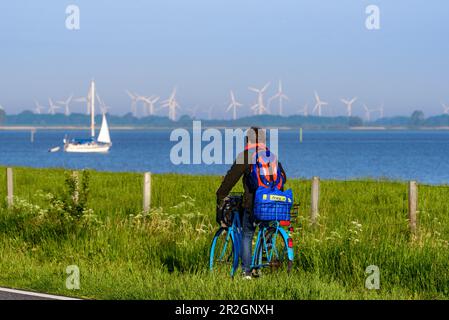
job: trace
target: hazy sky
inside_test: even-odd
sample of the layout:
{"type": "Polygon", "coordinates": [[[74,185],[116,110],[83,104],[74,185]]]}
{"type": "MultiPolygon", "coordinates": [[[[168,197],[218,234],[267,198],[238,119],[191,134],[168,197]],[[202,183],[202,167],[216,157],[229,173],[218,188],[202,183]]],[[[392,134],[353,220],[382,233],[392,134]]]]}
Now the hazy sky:
{"type": "MultiPolygon", "coordinates": [[[[428,1],[402,0],[389,1],[333,0],[193,0],[109,1],[91,0],[55,1],[15,0],[0,2],[0,103],[10,114],[34,108],[33,98],[47,106],[48,97],[61,101],[73,92],[76,96],[86,95],[91,77],[95,78],[98,90],[104,100],[112,107],[111,112],[122,114],[129,111],[130,101],[125,92],[126,88],[147,95],[156,94],[166,98],[175,84],[178,88],[178,99],[185,113],[187,108],[198,105],[200,117],[213,104],[215,117],[232,116],[222,113],[229,100],[229,90],[234,89],[238,100],[245,104],[240,113],[247,115],[257,96],[246,88],[250,86],[262,87],[268,81],[272,82],[269,95],[274,94],[277,80],[282,78],[285,92],[291,99],[285,103],[285,113],[293,113],[306,102],[313,106],[313,90],[317,90],[324,100],[328,101],[334,115],[345,113],[339,98],[359,96],[354,113],[362,114],[362,102],[372,107],[385,103],[385,115],[409,114],[415,109],[422,109],[428,115],[442,112],[441,101],[449,102],[449,1],[441,0],[428,1]],[[80,30],[72,31],[65,28],[66,6],[74,3],[80,7],[80,30]],[[366,8],[370,3],[380,7],[380,30],[368,30],[365,26],[366,8]]],[[[86,107],[79,103],[72,105],[72,111],[84,111],[86,107]]]]}

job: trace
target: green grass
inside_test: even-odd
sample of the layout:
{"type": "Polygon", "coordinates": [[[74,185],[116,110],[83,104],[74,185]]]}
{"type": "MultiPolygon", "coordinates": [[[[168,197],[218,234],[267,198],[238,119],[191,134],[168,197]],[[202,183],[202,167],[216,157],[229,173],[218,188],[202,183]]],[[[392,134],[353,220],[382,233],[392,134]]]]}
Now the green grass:
{"type": "MultiPolygon", "coordinates": [[[[407,184],[402,182],[365,180],[355,181],[321,181],[320,215],[317,226],[311,226],[309,221],[310,181],[291,179],[288,184],[301,204],[300,213],[294,224],[295,257],[294,272],[290,275],[280,273],[264,274],[261,278],[249,281],[209,273],[207,269],[209,246],[217,226],[214,217],[215,191],[220,183],[220,178],[215,176],[153,175],[152,212],[147,216],[141,215],[143,176],[136,173],[109,173],[92,171],[89,204],[100,221],[80,231],[56,234],[49,229],[36,229],[36,218],[23,207],[13,211],[6,209],[5,194],[5,182],[0,184],[0,285],[4,286],[98,299],[446,299],[449,295],[449,271],[446,264],[449,259],[449,186],[419,186],[419,234],[414,240],[408,231],[407,210],[407,184]],[[67,265],[78,265],[81,273],[81,290],[69,290],[65,288],[67,265]],[[366,290],[365,285],[365,270],[371,264],[380,268],[380,290],[366,290]]],[[[64,171],[59,169],[14,168],[15,195],[26,202],[43,207],[49,206],[39,194],[50,192],[58,195],[64,184],[64,171]]],[[[5,180],[5,169],[0,167],[0,182],[5,180]]],[[[235,190],[242,190],[240,183],[235,190]]]]}

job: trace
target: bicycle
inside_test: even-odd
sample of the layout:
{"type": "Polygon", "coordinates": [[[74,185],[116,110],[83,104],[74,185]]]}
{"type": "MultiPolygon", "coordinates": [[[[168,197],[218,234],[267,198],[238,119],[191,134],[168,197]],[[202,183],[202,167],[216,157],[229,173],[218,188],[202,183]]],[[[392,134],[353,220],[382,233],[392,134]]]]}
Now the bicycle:
{"type": "MultiPolygon", "coordinates": [[[[232,277],[238,268],[242,238],[242,225],[241,221],[242,205],[242,193],[232,193],[225,202],[223,212],[223,220],[226,226],[221,226],[215,234],[210,248],[209,265],[211,271],[218,270],[219,272],[228,271],[232,277]]],[[[256,222],[258,229],[255,247],[252,258],[251,269],[257,271],[263,268],[271,267],[271,269],[282,269],[289,273],[292,268],[294,256],[293,245],[293,241],[291,235],[293,228],[290,221],[263,221],[256,222]],[[288,228],[286,232],[284,226],[288,228]]],[[[299,205],[297,204],[292,207],[292,218],[296,216],[299,205]]]]}

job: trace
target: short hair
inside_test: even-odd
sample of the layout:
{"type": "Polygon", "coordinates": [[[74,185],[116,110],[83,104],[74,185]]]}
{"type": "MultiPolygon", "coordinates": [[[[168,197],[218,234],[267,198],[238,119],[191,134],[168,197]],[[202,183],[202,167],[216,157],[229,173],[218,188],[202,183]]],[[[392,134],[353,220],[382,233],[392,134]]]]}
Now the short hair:
{"type": "Polygon", "coordinates": [[[266,136],[265,129],[260,128],[260,127],[253,126],[249,128],[246,133],[246,142],[249,143],[261,143],[265,144],[266,142],[266,136]]]}

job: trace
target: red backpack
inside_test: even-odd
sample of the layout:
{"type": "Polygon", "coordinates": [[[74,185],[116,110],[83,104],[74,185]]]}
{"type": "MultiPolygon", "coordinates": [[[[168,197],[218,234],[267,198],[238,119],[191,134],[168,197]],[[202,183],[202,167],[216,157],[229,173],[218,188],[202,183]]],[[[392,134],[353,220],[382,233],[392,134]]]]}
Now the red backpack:
{"type": "Polygon", "coordinates": [[[275,188],[279,190],[283,189],[285,181],[285,177],[282,173],[276,155],[269,150],[264,144],[249,145],[244,149],[254,151],[251,157],[249,181],[250,188],[254,191],[259,187],[270,188],[275,188]]]}

